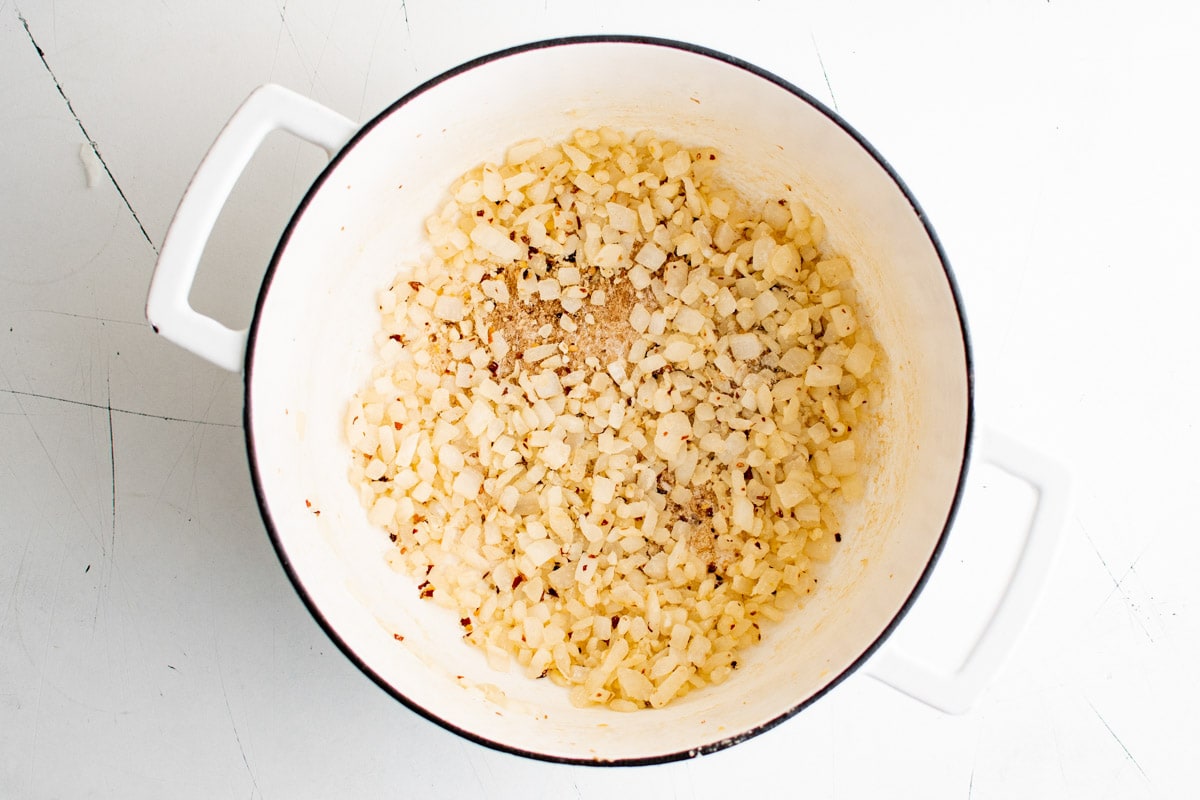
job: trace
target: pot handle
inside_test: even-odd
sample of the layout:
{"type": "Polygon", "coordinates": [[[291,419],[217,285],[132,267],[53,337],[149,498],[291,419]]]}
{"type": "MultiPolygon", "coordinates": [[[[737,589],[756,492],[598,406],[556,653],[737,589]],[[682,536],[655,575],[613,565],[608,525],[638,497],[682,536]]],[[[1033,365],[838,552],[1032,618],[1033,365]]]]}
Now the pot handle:
{"type": "Polygon", "coordinates": [[[341,149],[359,126],[342,115],[306,97],[278,85],[268,84],[256,88],[233,114],[198,167],[181,200],[167,232],[152,276],[145,312],[155,332],[219,366],[234,372],[242,370],[248,330],[232,330],[214,319],[194,311],[188,300],[202,253],[219,214],[235,184],[268,133],[281,129],[321,147],[332,157],[341,149]]]}
{"type": "Polygon", "coordinates": [[[1069,479],[1062,467],[1023,445],[994,432],[984,431],[976,435],[975,456],[1028,483],[1037,493],[1036,505],[1014,570],[995,610],[960,668],[949,676],[910,659],[893,648],[884,648],[871,659],[866,670],[868,674],[901,692],[947,713],[957,714],[969,711],[1011,650],[1033,610],[1057,551],[1069,499],[1069,479]]]}

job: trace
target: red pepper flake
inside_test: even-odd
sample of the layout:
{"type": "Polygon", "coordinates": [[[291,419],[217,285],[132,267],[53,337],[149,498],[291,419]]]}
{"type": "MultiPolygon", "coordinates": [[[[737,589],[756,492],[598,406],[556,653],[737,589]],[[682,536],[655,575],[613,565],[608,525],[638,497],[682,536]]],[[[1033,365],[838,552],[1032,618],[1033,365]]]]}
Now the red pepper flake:
{"type": "Polygon", "coordinates": [[[841,542],[842,540],[842,536],[840,532],[836,532],[834,536],[836,542],[841,542]]]}
{"type": "Polygon", "coordinates": [[[472,623],[471,619],[468,617],[460,618],[460,625],[464,627],[471,627],[472,623]]]}
{"type": "Polygon", "coordinates": [[[420,592],[420,599],[426,599],[430,598],[434,595],[435,588],[426,580],[417,587],[420,592]]]}
{"type": "Polygon", "coordinates": [[[484,216],[485,212],[483,209],[480,209],[476,211],[476,216],[480,217],[484,216]]]}
{"type": "Polygon", "coordinates": [[[525,581],[525,577],[519,573],[514,578],[512,582],[511,588],[514,590],[523,582],[525,581]]]}
{"type": "Polygon", "coordinates": [[[305,499],[305,503],[307,509],[312,507],[312,503],[309,499],[305,499]]]}
{"type": "Polygon", "coordinates": [[[618,626],[619,620],[619,615],[613,615],[610,620],[612,629],[614,629],[618,626]]]}
{"type": "Polygon", "coordinates": [[[409,281],[408,284],[413,291],[417,291],[424,286],[422,283],[417,281],[409,281]]]}
{"type": "Polygon", "coordinates": [[[394,633],[393,636],[394,640],[398,641],[399,642],[403,642],[405,637],[402,635],[398,633],[394,633]]]}
{"type": "Polygon", "coordinates": [[[403,427],[403,423],[399,422],[394,422],[394,426],[395,430],[402,430],[403,427]]]}
{"type": "Polygon", "coordinates": [[[404,339],[402,335],[398,334],[393,334],[389,336],[390,339],[404,345],[404,339]]]}

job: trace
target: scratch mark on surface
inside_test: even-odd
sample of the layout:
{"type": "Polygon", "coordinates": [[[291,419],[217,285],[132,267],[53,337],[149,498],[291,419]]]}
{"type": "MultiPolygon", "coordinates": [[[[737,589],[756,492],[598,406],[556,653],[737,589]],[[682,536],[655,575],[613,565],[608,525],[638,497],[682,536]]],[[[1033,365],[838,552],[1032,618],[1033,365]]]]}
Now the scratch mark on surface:
{"type": "Polygon", "coordinates": [[[817,58],[825,80],[834,109],[840,113],[840,110],[825,66],[818,46],[815,39],[815,35],[810,32],[810,38],[812,41],[817,58]]]}
{"type": "MultiPolygon", "coordinates": [[[[204,440],[203,433],[208,429],[202,425],[198,425],[191,429],[187,440],[162,480],[156,498],[156,502],[163,501],[171,482],[184,458],[190,452],[192,456],[192,476],[197,472],[204,440]]],[[[194,477],[190,484],[185,507],[175,507],[183,513],[191,513],[199,517],[201,510],[197,496],[197,485],[194,477]]],[[[202,416],[206,419],[220,391],[220,385],[215,386],[202,416]]]]}
{"type": "Polygon", "coordinates": [[[1125,582],[1130,575],[1135,573],[1135,568],[1142,558],[1150,548],[1151,544],[1147,544],[1116,582],[1113,588],[1105,598],[1106,603],[1113,595],[1119,591],[1123,592],[1125,582]]]}
{"type": "Polygon", "coordinates": [[[251,798],[256,791],[261,798],[263,793],[259,787],[253,770],[249,764],[244,745],[241,741],[236,721],[233,715],[221,666],[219,651],[217,657],[217,666],[219,679],[226,708],[231,724],[232,730],[244,765],[251,780],[253,789],[251,798]]]}
{"type": "Polygon", "coordinates": [[[74,109],[61,84],[47,61],[44,51],[37,43],[25,18],[18,11],[18,17],[31,43],[34,47],[41,62],[54,83],[57,90],[62,98],[89,146],[97,158],[115,189],[137,225],[143,236],[157,256],[158,250],[116,179],[100,151],[96,142],[88,133],[80,118],[74,109]]]}
{"type": "MultiPolygon", "coordinates": [[[[193,429],[183,447],[168,471],[166,472],[155,498],[156,502],[162,502],[172,479],[174,476],[184,456],[196,441],[196,429],[193,429]]],[[[186,509],[180,509],[182,512],[186,509]]]]}
{"type": "Polygon", "coordinates": [[[1069,785],[1064,766],[1066,759],[1062,748],[1057,725],[1052,724],[1051,729],[1054,741],[1060,775],[1063,782],[1064,790],[1069,785]]]}
{"type": "Polygon", "coordinates": [[[411,28],[407,8],[406,0],[401,0],[401,7],[405,24],[406,30],[411,40],[411,28]]]}
{"type": "MultiPolygon", "coordinates": [[[[298,42],[286,17],[287,11],[287,3],[286,0],[279,9],[281,23],[279,36],[286,32],[289,40],[300,64],[301,69],[305,74],[309,74],[315,81],[315,75],[314,70],[309,67],[308,61],[298,42]]],[[[274,68],[278,53],[278,45],[272,63],[272,75],[274,72],[274,68]]]]}
{"type": "Polygon", "coordinates": [[[283,33],[287,25],[286,20],[286,14],[287,2],[285,1],[279,11],[281,23],[277,36],[276,45],[273,54],[269,77],[273,78],[276,64],[281,46],[283,33]]]}
{"type": "MultiPolygon", "coordinates": [[[[319,71],[326,52],[334,32],[332,23],[331,23],[312,72],[308,92],[311,97],[314,93],[314,89],[319,71]]],[[[332,17],[336,20],[340,15],[341,1],[334,7],[332,17]]]]}
{"type": "Polygon", "coordinates": [[[972,765],[969,779],[968,790],[968,800],[973,797],[973,784],[979,756],[980,746],[982,739],[982,731],[977,737],[972,760],[972,765]]]}
{"type": "MultiPolygon", "coordinates": [[[[17,599],[18,591],[22,584],[22,575],[28,554],[34,535],[32,531],[27,537],[20,557],[18,561],[11,589],[4,608],[4,614],[0,621],[0,632],[4,631],[8,624],[10,618],[17,610],[17,599]]],[[[9,472],[13,477],[18,477],[10,467],[9,472]]]]}
{"type": "MultiPolygon", "coordinates": [[[[215,422],[201,419],[182,418],[113,407],[109,404],[100,404],[64,398],[32,392],[10,389],[0,389],[0,393],[18,396],[29,397],[102,410],[112,413],[122,414],[155,419],[163,421],[187,423],[206,426],[230,428],[242,428],[239,424],[215,422]]],[[[22,408],[22,414],[28,418],[28,413],[22,408]]]]}
{"type": "Polygon", "coordinates": [[[1121,748],[1130,761],[1134,765],[1144,778],[1149,779],[1145,772],[1130,751],[1117,735],[1095,706],[1089,700],[1088,704],[1109,733],[1121,748]]]}
{"type": "MultiPolygon", "coordinates": [[[[86,520],[90,518],[83,511],[75,495],[71,491],[71,485],[65,479],[58,467],[55,457],[47,446],[24,405],[17,399],[17,406],[46,457],[47,462],[62,486],[81,520],[86,520]]],[[[104,543],[100,534],[92,529],[92,533],[103,553],[104,543]]],[[[0,390],[0,391],[18,396],[30,394],[13,390],[0,390]]]]}
{"type": "Polygon", "coordinates": [[[107,403],[106,401],[109,443],[111,490],[112,494],[111,513],[110,544],[109,554],[110,564],[115,555],[115,545],[117,521],[117,494],[115,460],[115,437],[113,421],[113,411],[111,403],[111,379],[106,377],[106,383],[107,403]]]}
{"type": "Polygon", "coordinates": [[[473,776],[480,788],[481,792],[479,796],[485,798],[488,794],[488,788],[481,776],[475,762],[465,744],[460,745],[460,750],[465,757],[473,776]]]}
{"type": "Polygon", "coordinates": [[[45,642],[42,652],[41,661],[37,670],[39,676],[34,713],[34,724],[31,749],[30,768],[31,772],[30,785],[34,785],[33,774],[36,757],[40,727],[41,707],[46,677],[49,671],[48,665],[53,637],[53,628],[62,581],[63,570],[67,557],[67,549],[65,541],[62,548],[62,556],[59,561],[50,607],[49,618],[45,627],[45,642]]]}
{"type": "Polygon", "coordinates": [[[368,88],[378,42],[381,34],[384,28],[382,17],[376,28],[376,33],[373,39],[370,52],[368,58],[368,63],[366,71],[364,75],[362,92],[360,98],[360,104],[357,119],[361,120],[363,116],[363,112],[368,88]]]}
{"type": "Polygon", "coordinates": [[[85,314],[66,312],[50,309],[30,309],[31,312],[82,319],[92,321],[142,327],[147,324],[143,321],[130,321],[85,314]]]}
{"type": "MultiPolygon", "coordinates": [[[[1088,531],[1076,517],[1077,522],[1086,539],[1096,555],[1105,571],[1114,585],[1114,591],[1120,594],[1127,612],[1152,644],[1155,640],[1136,611],[1133,600],[1121,585],[1123,578],[1119,580],[1111,569],[1088,531]]],[[[1111,597],[1112,591],[1108,596],[1111,597]]]]}

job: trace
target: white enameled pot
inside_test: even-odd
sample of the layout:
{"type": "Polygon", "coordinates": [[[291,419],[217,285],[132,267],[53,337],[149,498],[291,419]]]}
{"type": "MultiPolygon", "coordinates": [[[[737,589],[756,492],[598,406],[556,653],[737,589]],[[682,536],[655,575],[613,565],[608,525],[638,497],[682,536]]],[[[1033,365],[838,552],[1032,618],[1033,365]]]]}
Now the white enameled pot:
{"type": "Polygon", "coordinates": [[[413,91],[361,128],[327,108],[276,86],[261,87],[235,114],[196,173],[169,229],[150,290],[146,314],[159,333],[225,368],[245,371],[245,430],[254,483],[263,516],[284,567],[315,617],[350,659],[385,690],[416,711],[477,742],[548,760],[627,764],[664,761],[719,749],[769,728],[807,706],[867,660],[894,628],[927,578],[951,526],[974,438],[977,453],[1024,477],[1039,490],[1039,503],[1011,583],[961,671],[941,676],[885,650],[869,663],[879,678],[944,710],[962,710],[979,693],[1026,617],[1050,560],[1062,506],[1062,480],[1047,463],[1001,439],[972,437],[971,356],[953,279],[932,230],[916,202],[884,160],[842,120],[802,91],[746,63],[695,46],[626,36],[545,41],[491,55],[450,71],[413,91]],[[726,179],[754,198],[798,194],[825,220],[830,242],[853,262],[868,320],[887,355],[886,403],[867,501],[845,521],[843,542],[807,606],[771,628],[725,683],[691,693],[664,709],[630,714],[572,707],[559,686],[489,669],[481,653],[464,642],[451,612],[419,599],[414,583],[385,565],[386,535],[370,525],[346,474],[351,455],[341,426],[346,404],[365,379],[374,360],[375,293],[430,250],[422,238],[424,218],[439,207],[453,178],[485,160],[500,161],[509,145],[534,137],[557,141],[578,128],[603,125],[714,147],[725,153],[726,179]],[[187,298],[202,250],[227,194],[266,133],[282,128],[325,148],[333,157],[289,222],[266,273],[250,331],[232,331],[190,309],[187,298]]]}

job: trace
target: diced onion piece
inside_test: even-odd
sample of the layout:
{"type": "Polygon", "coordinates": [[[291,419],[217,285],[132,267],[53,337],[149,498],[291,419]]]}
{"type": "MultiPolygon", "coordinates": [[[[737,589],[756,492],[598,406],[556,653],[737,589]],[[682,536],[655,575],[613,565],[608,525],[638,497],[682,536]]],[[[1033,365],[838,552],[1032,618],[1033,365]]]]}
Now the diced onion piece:
{"type": "Polygon", "coordinates": [[[857,323],[851,310],[847,305],[842,304],[834,307],[830,310],[832,321],[832,327],[839,337],[846,337],[852,334],[857,328],[857,323]]]}
{"type": "Polygon", "coordinates": [[[462,298],[450,295],[442,295],[437,298],[433,311],[435,317],[444,321],[451,322],[457,322],[463,319],[465,312],[465,307],[462,298]]]}
{"type": "Polygon", "coordinates": [[[684,307],[675,315],[674,322],[675,327],[683,333],[691,335],[696,335],[704,328],[706,317],[699,311],[690,307],[684,307]]]}
{"type": "Polygon", "coordinates": [[[812,365],[805,371],[805,383],[807,387],[820,388],[837,386],[842,381],[842,367],[830,365],[812,365]]]}
{"type": "Polygon", "coordinates": [[[687,173],[691,166],[691,155],[685,150],[680,150],[672,156],[667,158],[662,162],[664,170],[668,179],[673,179],[681,177],[687,173]]]}
{"type": "Polygon", "coordinates": [[[648,242],[640,249],[634,259],[636,263],[644,267],[652,272],[657,270],[665,263],[667,256],[665,252],[658,247],[652,242],[648,242]]]}
{"type": "Polygon", "coordinates": [[[479,222],[473,229],[470,236],[472,242],[481,247],[497,259],[509,262],[515,261],[524,255],[525,249],[514,241],[510,240],[506,234],[498,227],[485,222],[479,222]]]}
{"type": "Polygon", "coordinates": [[[620,232],[633,232],[637,230],[638,224],[638,216],[636,210],[618,203],[609,202],[606,205],[609,223],[620,232]]]}
{"type": "Polygon", "coordinates": [[[827,451],[830,461],[832,473],[837,476],[851,475],[857,472],[856,451],[854,439],[847,439],[829,445],[827,451]]]}
{"type": "Polygon", "coordinates": [[[857,378],[862,379],[870,372],[875,354],[871,347],[862,342],[858,342],[851,349],[843,365],[845,369],[857,378]]]}
{"type": "Polygon", "coordinates": [[[807,369],[811,366],[814,359],[813,355],[806,349],[798,346],[790,348],[780,359],[778,366],[793,375],[800,375],[805,373],[807,369]]]}
{"type": "Polygon", "coordinates": [[[811,493],[807,486],[800,480],[790,478],[782,483],[777,484],[775,488],[781,504],[785,510],[791,510],[804,501],[811,497],[811,493]]]}
{"type": "Polygon", "coordinates": [[[511,165],[518,165],[523,163],[539,153],[546,148],[543,141],[539,139],[532,139],[516,144],[509,148],[506,158],[506,162],[511,165]]]}
{"type": "Polygon", "coordinates": [[[799,280],[799,276],[802,265],[801,255],[795,245],[789,242],[775,249],[769,257],[769,268],[770,276],[774,278],[782,278],[793,281],[799,280]]]}
{"type": "Polygon", "coordinates": [[[691,435],[691,424],[686,413],[675,411],[659,416],[654,436],[654,446],[658,454],[670,461],[675,459],[686,441],[691,435]]]}
{"type": "Polygon", "coordinates": [[[742,333],[729,336],[730,355],[739,361],[748,361],[758,358],[762,353],[763,349],[762,344],[757,335],[753,333],[742,333]]]}
{"type": "Polygon", "coordinates": [[[671,340],[662,351],[662,356],[666,361],[675,363],[686,362],[695,351],[695,347],[689,342],[682,340],[671,340]]]}
{"type": "Polygon", "coordinates": [[[552,559],[558,552],[558,546],[552,539],[538,539],[525,546],[525,558],[532,567],[536,569],[552,559]]]}
{"type": "Polygon", "coordinates": [[[478,495],[483,482],[483,476],[476,470],[472,468],[466,468],[455,477],[453,485],[453,491],[455,495],[468,500],[472,500],[478,495]]]}
{"type": "Polygon", "coordinates": [[[534,390],[538,396],[545,399],[554,397],[563,394],[563,388],[560,380],[557,374],[549,370],[545,370],[534,376],[532,380],[534,390]]]}

